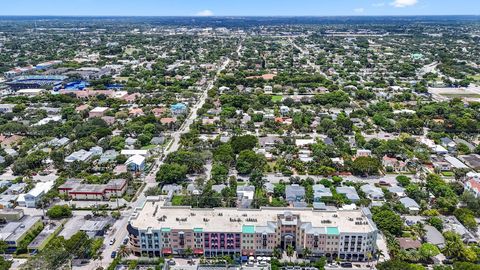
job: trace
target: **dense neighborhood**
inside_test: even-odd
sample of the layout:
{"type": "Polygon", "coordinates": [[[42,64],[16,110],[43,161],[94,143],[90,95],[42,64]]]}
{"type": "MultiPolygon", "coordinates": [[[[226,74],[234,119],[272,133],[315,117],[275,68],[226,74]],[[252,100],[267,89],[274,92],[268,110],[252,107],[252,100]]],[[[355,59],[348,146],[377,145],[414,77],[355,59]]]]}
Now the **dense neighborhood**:
{"type": "Polygon", "coordinates": [[[186,18],[46,19],[0,18],[0,254],[0,269],[205,269],[210,267],[283,270],[344,269],[480,269],[480,29],[477,21],[466,18],[423,18],[424,24],[408,18],[377,21],[366,18],[353,22],[315,18],[251,18],[239,22],[231,18],[199,18],[195,23],[186,18]]]}

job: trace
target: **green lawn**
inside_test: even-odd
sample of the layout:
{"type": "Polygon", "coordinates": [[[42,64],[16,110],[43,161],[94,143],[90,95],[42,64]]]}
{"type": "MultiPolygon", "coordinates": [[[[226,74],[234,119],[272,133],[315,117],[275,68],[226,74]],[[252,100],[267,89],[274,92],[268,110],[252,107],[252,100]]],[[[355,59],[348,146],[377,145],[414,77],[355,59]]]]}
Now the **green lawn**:
{"type": "Polygon", "coordinates": [[[476,74],[478,75],[471,75],[467,77],[476,81],[480,81],[480,74],[476,74]]]}
{"type": "Polygon", "coordinates": [[[449,177],[451,177],[455,175],[453,172],[447,171],[445,172],[440,173],[444,176],[449,177]]]}
{"type": "Polygon", "coordinates": [[[141,148],[143,150],[148,150],[152,149],[156,147],[156,145],[148,145],[141,148]]]}
{"type": "Polygon", "coordinates": [[[276,96],[272,96],[271,100],[273,101],[271,102],[281,102],[283,98],[283,96],[274,95],[276,96]]]}
{"type": "Polygon", "coordinates": [[[183,196],[179,195],[174,195],[171,202],[172,202],[172,206],[181,206],[182,204],[183,196]]]}
{"type": "Polygon", "coordinates": [[[440,94],[443,96],[451,98],[480,98],[480,94],[474,93],[465,93],[457,94],[451,93],[448,93],[444,94],[440,94]]]}

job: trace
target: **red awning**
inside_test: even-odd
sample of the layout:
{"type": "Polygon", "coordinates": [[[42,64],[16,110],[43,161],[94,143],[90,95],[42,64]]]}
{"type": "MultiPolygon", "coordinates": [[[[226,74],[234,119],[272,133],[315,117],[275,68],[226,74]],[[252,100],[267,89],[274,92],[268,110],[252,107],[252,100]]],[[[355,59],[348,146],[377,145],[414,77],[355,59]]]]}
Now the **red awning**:
{"type": "Polygon", "coordinates": [[[249,253],[249,256],[253,256],[254,254],[253,250],[252,252],[251,250],[249,253]]]}
{"type": "Polygon", "coordinates": [[[162,251],[163,254],[172,254],[173,252],[171,248],[163,248],[162,251]]]}
{"type": "Polygon", "coordinates": [[[247,251],[242,251],[242,255],[246,256],[247,255],[247,251]]]}
{"type": "Polygon", "coordinates": [[[201,249],[194,249],[194,254],[197,255],[203,255],[204,251],[201,249]]]}

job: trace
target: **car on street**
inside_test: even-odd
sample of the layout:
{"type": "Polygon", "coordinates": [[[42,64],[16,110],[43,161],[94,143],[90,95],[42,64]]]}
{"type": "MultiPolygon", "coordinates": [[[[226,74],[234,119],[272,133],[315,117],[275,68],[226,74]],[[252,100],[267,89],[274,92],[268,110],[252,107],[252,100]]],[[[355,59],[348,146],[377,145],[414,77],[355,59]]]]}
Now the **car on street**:
{"type": "Polygon", "coordinates": [[[109,245],[113,245],[115,243],[116,239],[114,238],[112,238],[109,243],[109,245]]]}
{"type": "Polygon", "coordinates": [[[114,258],[112,259],[116,258],[117,254],[117,251],[112,251],[111,256],[111,258],[114,258]]]}

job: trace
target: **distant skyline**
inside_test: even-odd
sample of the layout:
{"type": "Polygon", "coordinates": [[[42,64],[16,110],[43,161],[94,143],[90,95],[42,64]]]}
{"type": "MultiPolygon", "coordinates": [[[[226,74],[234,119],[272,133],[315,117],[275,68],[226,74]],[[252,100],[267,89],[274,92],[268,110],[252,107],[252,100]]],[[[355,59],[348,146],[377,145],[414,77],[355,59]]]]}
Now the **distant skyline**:
{"type": "Polygon", "coordinates": [[[350,0],[28,0],[27,0],[0,1],[0,15],[23,15],[28,16],[43,15],[66,16],[355,16],[421,15],[480,15],[480,0],[350,0]]]}

